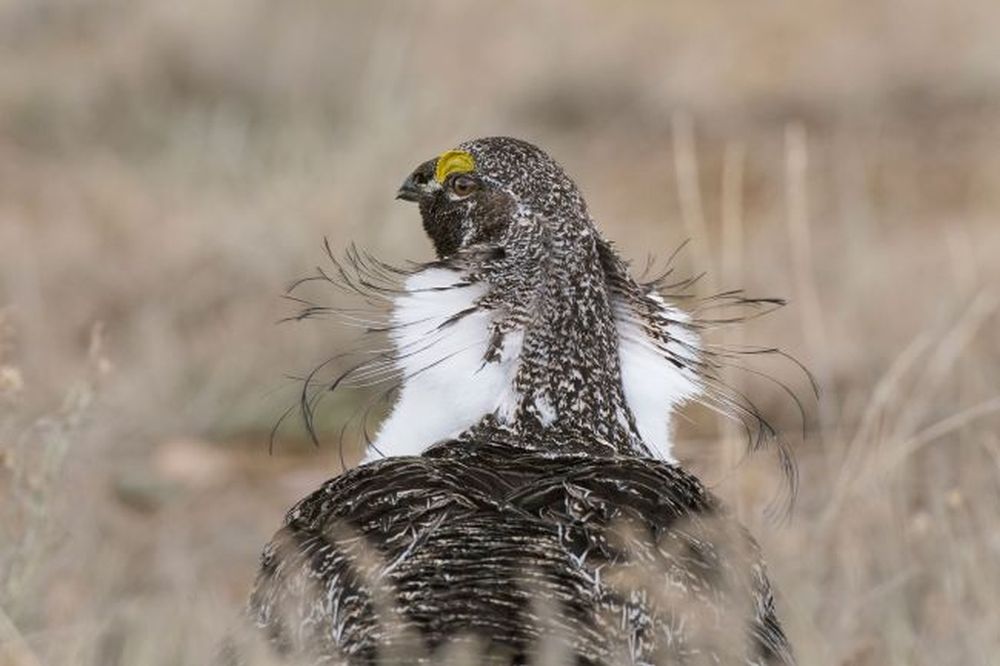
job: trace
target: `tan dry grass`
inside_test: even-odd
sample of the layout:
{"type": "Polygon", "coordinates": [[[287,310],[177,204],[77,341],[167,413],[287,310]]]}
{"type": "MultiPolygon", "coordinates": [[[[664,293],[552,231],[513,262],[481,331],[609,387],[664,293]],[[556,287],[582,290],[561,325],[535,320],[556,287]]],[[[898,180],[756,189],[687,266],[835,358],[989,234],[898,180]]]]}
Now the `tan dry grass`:
{"type": "MultiPolygon", "coordinates": [[[[719,2],[633,3],[624,8],[597,2],[424,3],[204,2],[195,6],[151,2],[9,0],[0,5],[0,300],[10,330],[3,333],[0,414],[0,561],[4,561],[0,656],[11,663],[185,663],[204,653],[245,596],[258,550],[290,503],[337,469],[333,445],[314,453],[287,435],[275,458],[267,458],[263,436],[295,391],[282,375],[301,372],[342,346],[351,331],[321,324],[274,327],[286,310],[275,295],[321,259],[320,238],[359,242],[394,260],[428,256],[414,212],[391,203],[392,190],[413,164],[470,135],[511,132],[544,144],[576,175],[606,232],[640,263],[651,247],[663,256],[691,234],[695,245],[681,259],[693,273],[709,268],[713,285],[793,298],[792,307],[718,339],[780,345],[808,364],[824,382],[814,430],[798,448],[803,483],[792,523],[778,527],[759,518],[776,480],[767,456],[738,464],[739,435],[693,409],[683,432],[688,461],[731,502],[762,540],[780,591],[782,613],[805,664],[991,664],[1000,652],[1000,519],[999,338],[1000,234],[999,10],[991,2],[763,2],[750,9],[719,2]],[[98,376],[99,399],[74,413],[59,406],[78,379],[98,376]],[[107,343],[98,369],[89,350],[95,323],[103,321],[107,343]],[[29,568],[8,566],[30,550],[29,568]],[[38,422],[60,424],[41,437],[38,422]]],[[[750,377],[733,377],[790,433],[797,423],[780,391],[750,377]]],[[[327,427],[339,424],[354,408],[349,399],[329,406],[327,427]]],[[[777,363],[766,370],[805,389],[794,369],[777,363]]]]}

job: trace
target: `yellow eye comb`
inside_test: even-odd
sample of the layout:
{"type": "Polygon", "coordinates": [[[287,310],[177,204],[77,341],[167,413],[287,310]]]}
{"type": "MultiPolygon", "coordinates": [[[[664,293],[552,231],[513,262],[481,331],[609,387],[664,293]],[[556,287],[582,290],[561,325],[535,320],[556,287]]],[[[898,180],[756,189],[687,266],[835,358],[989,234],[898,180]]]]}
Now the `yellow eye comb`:
{"type": "Polygon", "coordinates": [[[447,177],[454,173],[468,173],[474,171],[475,167],[475,161],[472,155],[466,151],[456,150],[450,150],[439,156],[436,165],[435,178],[438,183],[443,183],[447,177]]]}

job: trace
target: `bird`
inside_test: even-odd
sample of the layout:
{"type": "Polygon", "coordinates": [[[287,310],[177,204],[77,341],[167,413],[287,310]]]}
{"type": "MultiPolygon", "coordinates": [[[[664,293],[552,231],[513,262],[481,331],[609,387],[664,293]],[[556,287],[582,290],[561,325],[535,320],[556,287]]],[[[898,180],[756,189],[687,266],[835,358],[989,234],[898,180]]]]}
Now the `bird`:
{"type": "Polygon", "coordinates": [[[700,342],[702,321],[669,302],[663,275],[643,282],[599,230],[578,187],[557,162],[534,144],[507,136],[469,140],[417,166],[400,187],[396,198],[416,204],[436,259],[399,269],[355,250],[325,279],[388,303],[391,310],[379,331],[389,336],[391,348],[350,369],[326,390],[351,377],[396,379],[395,401],[358,466],[341,473],[295,505],[263,553],[247,614],[279,651],[323,664],[436,663],[452,650],[469,649],[474,663],[661,664],[795,664],[793,652],[779,619],[761,548],[719,499],[679,464],[673,451],[671,416],[684,402],[697,401],[722,411],[753,417],[757,414],[719,381],[720,357],[700,342]]]}

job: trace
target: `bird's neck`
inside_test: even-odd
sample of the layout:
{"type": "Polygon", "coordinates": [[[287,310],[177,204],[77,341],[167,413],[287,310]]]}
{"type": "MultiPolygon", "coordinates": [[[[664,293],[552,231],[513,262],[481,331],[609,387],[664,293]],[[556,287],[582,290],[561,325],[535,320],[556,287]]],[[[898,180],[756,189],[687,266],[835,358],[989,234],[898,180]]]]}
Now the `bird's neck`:
{"type": "Polygon", "coordinates": [[[396,355],[395,366],[402,379],[397,402],[369,450],[367,458],[419,454],[434,443],[448,439],[501,441],[511,446],[555,452],[585,452],[592,455],[649,455],[672,461],[669,416],[674,407],[699,393],[697,340],[684,315],[632,281],[623,262],[592,230],[556,230],[549,235],[506,243],[503,251],[487,252],[474,262],[442,263],[413,274],[394,303],[392,335],[396,355]]]}
{"type": "MultiPolygon", "coordinates": [[[[527,447],[585,450],[593,454],[641,454],[644,450],[624,395],[619,354],[619,336],[610,292],[606,283],[596,234],[592,230],[560,229],[532,242],[541,251],[528,258],[530,266],[518,266],[516,257],[506,269],[520,274],[523,281],[506,300],[517,304],[508,310],[508,316],[519,324],[521,343],[507,407],[497,415],[507,430],[515,432],[515,442],[527,447]]],[[[503,269],[486,276],[497,291],[512,290],[503,269]]],[[[502,329],[506,324],[502,315],[494,323],[502,329]]]]}

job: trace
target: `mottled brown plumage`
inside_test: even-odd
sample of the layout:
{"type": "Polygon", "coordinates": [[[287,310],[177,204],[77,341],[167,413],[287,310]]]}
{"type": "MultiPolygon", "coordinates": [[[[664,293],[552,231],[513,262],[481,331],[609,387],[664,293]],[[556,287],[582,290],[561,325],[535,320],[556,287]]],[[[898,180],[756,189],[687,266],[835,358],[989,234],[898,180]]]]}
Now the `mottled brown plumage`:
{"type": "Polygon", "coordinates": [[[444,643],[467,634],[488,636],[493,653],[515,662],[527,660],[544,635],[554,632],[565,639],[580,664],[636,663],[641,664],[735,663],[790,664],[787,644],[775,617],[772,598],[757,547],[694,478],[673,465],[628,457],[596,458],[584,455],[546,455],[496,443],[449,442],[437,445],[422,456],[388,458],[344,473],[295,506],[265,554],[260,579],[251,604],[257,620],[285,650],[315,657],[336,655],[357,662],[423,663],[444,643]],[[379,594],[398,613],[379,609],[379,594]]]}
{"type": "Polygon", "coordinates": [[[717,386],[717,358],[700,348],[697,322],[664,301],[656,283],[639,283],[596,228],[577,188],[554,161],[531,144],[508,138],[477,139],[418,167],[400,190],[401,197],[419,202],[424,226],[439,255],[438,261],[401,272],[359,259],[355,277],[341,267],[341,280],[359,290],[393,295],[395,310],[389,330],[395,355],[375,359],[399,369],[400,398],[369,451],[369,463],[344,473],[298,504],[267,549],[250,606],[251,615],[281,649],[319,661],[427,663],[435,649],[470,634],[499,662],[524,663],[544,636],[555,636],[579,664],[791,664],[791,653],[774,613],[772,596],[757,546],[695,478],[672,463],[667,420],[673,407],[693,397],[723,408],[740,406],[717,386]],[[398,292],[380,286],[385,277],[405,282],[398,292]]]}

